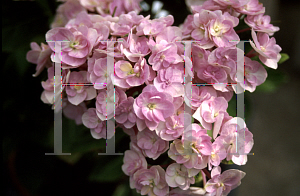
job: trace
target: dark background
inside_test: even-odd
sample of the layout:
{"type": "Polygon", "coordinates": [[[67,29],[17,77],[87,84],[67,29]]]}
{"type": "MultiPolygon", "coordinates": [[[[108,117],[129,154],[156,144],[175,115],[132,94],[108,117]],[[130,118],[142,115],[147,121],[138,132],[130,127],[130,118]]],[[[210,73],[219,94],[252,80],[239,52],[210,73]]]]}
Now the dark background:
{"type": "MultiPolygon", "coordinates": [[[[45,70],[38,78],[31,77],[35,70],[35,65],[26,62],[26,54],[30,47],[30,42],[45,43],[45,34],[48,30],[58,3],[50,0],[45,1],[37,0],[35,1],[2,1],[2,73],[3,117],[3,161],[4,195],[86,195],[90,194],[109,195],[134,195],[135,191],[131,191],[128,187],[128,177],[123,174],[120,167],[122,157],[98,156],[97,153],[105,151],[105,140],[94,140],[83,126],[77,126],[71,121],[63,118],[63,152],[71,152],[73,156],[44,156],[45,152],[53,152],[53,111],[50,106],[45,104],[39,99],[43,89],[40,82],[47,79],[45,70]]],[[[299,126],[300,68],[299,56],[300,52],[300,26],[298,21],[300,8],[300,1],[277,0],[271,1],[265,0],[266,13],[271,15],[273,24],[280,27],[280,31],[274,35],[283,52],[290,54],[290,60],[280,65],[276,72],[269,72],[268,85],[252,93],[246,93],[247,114],[246,121],[248,128],[254,135],[255,144],[253,150],[255,156],[248,156],[248,163],[244,166],[236,167],[248,173],[242,181],[242,185],[233,193],[237,195],[249,196],[256,195],[299,195],[300,150],[299,146],[300,130],[299,126]]],[[[169,11],[175,18],[174,26],[181,24],[188,13],[183,0],[173,1],[164,1],[164,9],[169,11]]],[[[118,151],[123,152],[128,149],[129,138],[121,132],[116,139],[122,141],[116,147],[118,151]]],[[[146,1],[150,6],[153,1],[146,1]]]]}

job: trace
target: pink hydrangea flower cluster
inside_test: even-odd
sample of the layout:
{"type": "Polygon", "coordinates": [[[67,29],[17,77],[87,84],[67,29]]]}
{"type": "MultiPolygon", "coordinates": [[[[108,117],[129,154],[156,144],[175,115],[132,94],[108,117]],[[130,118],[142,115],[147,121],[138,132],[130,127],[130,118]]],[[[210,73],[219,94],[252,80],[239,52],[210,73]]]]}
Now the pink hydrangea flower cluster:
{"type": "Polygon", "coordinates": [[[42,82],[44,90],[40,99],[47,104],[54,104],[54,67],[51,62],[60,62],[62,66],[62,82],[69,85],[63,85],[62,94],[64,115],[89,128],[92,136],[96,139],[111,139],[115,132],[106,131],[106,126],[110,119],[115,119],[117,126],[121,127],[130,137],[130,149],[125,152],[122,168],[123,172],[130,177],[130,186],[143,195],[155,195],[159,196],[172,195],[225,195],[238,186],[245,173],[238,170],[228,170],[221,173],[220,163],[230,161],[238,165],[244,165],[254,143],[252,134],[248,129],[243,119],[230,116],[227,111],[228,103],[236,92],[233,83],[250,92],[254,92],[257,86],[263,83],[267,77],[267,71],[261,63],[251,58],[256,55],[265,66],[276,69],[280,56],[281,47],[277,45],[274,37],[270,38],[279,28],[270,24],[270,16],[264,15],[265,9],[257,0],[207,0],[201,5],[191,6],[192,13],[180,27],[172,26],[174,19],[171,15],[152,20],[149,16],[139,15],[141,0],[68,0],[59,6],[55,19],[46,35],[46,41],[68,41],[62,42],[61,59],[55,58],[55,43],[42,44],[31,43],[31,49],[27,54],[27,61],[37,64],[35,76],[37,76],[47,67],[48,79],[42,82]],[[253,40],[249,42],[253,49],[250,54],[246,54],[244,70],[237,66],[238,53],[244,52],[236,47],[240,40],[239,34],[245,31],[235,31],[241,20],[245,20],[253,40]],[[114,71],[108,71],[108,55],[114,47],[114,71]],[[194,41],[191,46],[191,59],[186,57],[184,44],[179,41],[194,41]],[[148,165],[148,161],[155,162],[167,154],[168,158],[163,165],[148,165]],[[189,83],[184,79],[188,75],[192,76],[192,82],[203,84],[190,86],[191,92],[185,90],[189,83]],[[190,186],[198,182],[199,174],[203,176],[203,188],[190,186]],[[185,65],[187,66],[191,61],[191,71],[185,74],[185,65]],[[243,80],[237,77],[238,73],[245,75],[243,80]],[[192,111],[191,115],[185,112],[186,107],[192,111]],[[109,41],[117,42],[112,48],[109,41]],[[108,89],[108,85],[114,85],[114,89],[108,89]]]}

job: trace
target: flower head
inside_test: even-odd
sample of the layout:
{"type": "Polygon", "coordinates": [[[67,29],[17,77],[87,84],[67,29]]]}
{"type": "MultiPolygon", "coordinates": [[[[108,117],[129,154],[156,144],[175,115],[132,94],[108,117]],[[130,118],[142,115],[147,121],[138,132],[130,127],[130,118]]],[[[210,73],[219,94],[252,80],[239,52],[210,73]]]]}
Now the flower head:
{"type": "Polygon", "coordinates": [[[150,130],[154,130],[158,125],[159,121],[163,121],[174,113],[173,99],[170,94],[157,91],[157,90],[153,85],[149,85],[143,89],[143,92],[135,99],[133,107],[136,114],[138,118],[144,120],[147,126],[150,130]]]}
{"type": "Polygon", "coordinates": [[[212,179],[209,180],[204,187],[207,192],[212,196],[218,195],[222,195],[226,196],[231,190],[235,188],[241,184],[241,180],[245,175],[245,173],[239,170],[234,169],[230,169],[225,171],[221,174],[221,168],[218,166],[212,169],[211,175],[212,179]]]}

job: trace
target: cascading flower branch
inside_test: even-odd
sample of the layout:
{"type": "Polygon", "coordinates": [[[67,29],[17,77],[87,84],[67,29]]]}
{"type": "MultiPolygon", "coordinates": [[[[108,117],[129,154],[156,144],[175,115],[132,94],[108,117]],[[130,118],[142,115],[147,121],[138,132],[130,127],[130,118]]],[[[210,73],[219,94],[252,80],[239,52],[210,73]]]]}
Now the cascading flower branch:
{"type": "MultiPolygon", "coordinates": [[[[92,137],[110,139],[114,133],[106,133],[106,120],[115,118],[117,125],[130,135],[130,149],[125,152],[122,169],[130,178],[130,187],[143,195],[155,195],[159,196],[172,195],[226,195],[240,184],[246,173],[234,169],[221,172],[220,162],[232,162],[238,165],[244,165],[247,161],[247,155],[253,147],[253,136],[241,118],[230,116],[227,111],[228,103],[237,91],[231,84],[235,84],[250,92],[254,92],[257,86],[265,82],[267,75],[266,67],[276,69],[280,56],[281,47],[277,45],[274,37],[269,38],[280,29],[270,24],[270,16],[264,15],[265,9],[257,0],[207,0],[201,5],[191,6],[192,13],[180,27],[172,26],[174,20],[172,15],[154,19],[149,16],[138,15],[141,10],[139,4],[141,0],[68,0],[59,6],[55,19],[46,35],[46,40],[61,40],[70,41],[62,43],[61,61],[62,65],[62,82],[76,84],[88,83],[95,84],[88,86],[76,85],[64,87],[62,92],[63,110],[65,115],[90,129],[92,137]],[[237,48],[241,33],[249,36],[252,51],[246,54],[244,70],[237,66],[237,53],[242,51],[237,48]],[[191,92],[185,92],[185,65],[186,61],[192,61],[192,82],[203,85],[192,85],[191,92]],[[114,73],[107,72],[108,46],[107,41],[119,41],[114,48],[114,73]],[[184,43],[177,41],[191,41],[196,40],[191,46],[192,58],[188,59],[185,55],[184,43]],[[158,158],[163,154],[168,154],[168,159],[161,162],[158,158]],[[244,21],[248,26],[241,30],[235,30],[244,21]],[[238,79],[236,75],[244,71],[244,80],[238,79]],[[106,91],[107,85],[115,85],[115,90],[106,91]],[[186,106],[191,109],[192,115],[185,113],[186,106]],[[154,165],[146,164],[149,160],[158,164],[154,165]],[[235,153],[236,149],[241,150],[244,154],[235,153]],[[199,183],[202,175],[203,186],[199,183]],[[243,122],[242,126],[237,121],[243,122]]],[[[40,45],[31,42],[31,49],[27,54],[27,61],[37,64],[35,77],[46,68],[48,72],[48,78],[42,85],[44,90],[40,99],[47,104],[54,104],[53,84],[54,67],[54,42],[40,45]]]]}

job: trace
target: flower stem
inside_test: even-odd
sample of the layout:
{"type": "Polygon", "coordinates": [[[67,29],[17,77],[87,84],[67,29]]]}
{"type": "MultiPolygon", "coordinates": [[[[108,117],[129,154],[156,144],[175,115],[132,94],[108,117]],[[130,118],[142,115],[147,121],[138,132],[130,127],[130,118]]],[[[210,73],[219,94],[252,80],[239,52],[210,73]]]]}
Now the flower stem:
{"type": "Polygon", "coordinates": [[[205,187],[206,183],[206,177],[205,173],[201,170],[201,172],[203,183],[203,189],[205,187]]]}
{"type": "Polygon", "coordinates": [[[253,52],[255,52],[253,48],[252,50],[245,55],[246,56],[250,58],[251,58],[257,55],[257,54],[253,52]]]}
{"type": "Polygon", "coordinates": [[[250,26],[249,28],[247,28],[240,30],[236,31],[236,33],[240,33],[245,32],[252,29],[251,28],[250,26]]]}
{"type": "Polygon", "coordinates": [[[203,171],[205,175],[210,179],[211,179],[211,175],[208,170],[204,168],[204,169],[201,170],[202,173],[203,171]]]}

